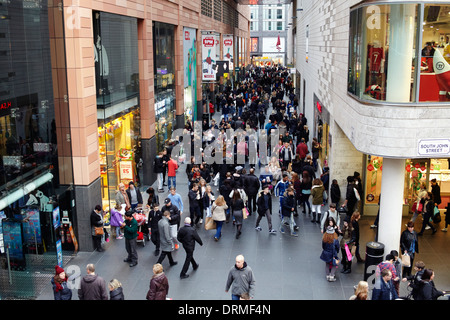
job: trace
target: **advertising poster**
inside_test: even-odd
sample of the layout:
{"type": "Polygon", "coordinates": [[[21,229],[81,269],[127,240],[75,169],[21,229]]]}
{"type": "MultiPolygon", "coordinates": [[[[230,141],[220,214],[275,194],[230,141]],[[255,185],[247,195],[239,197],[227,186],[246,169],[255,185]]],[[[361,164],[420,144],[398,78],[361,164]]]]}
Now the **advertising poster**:
{"type": "Polygon", "coordinates": [[[197,116],[195,107],[197,99],[197,76],[196,72],[197,58],[197,52],[196,29],[184,27],[184,31],[183,46],[184,68],[184,85],[185,93],[184,97],[185,101],[185,106],[186,118],[190,119],[191,121],[195,120],[197,116]]]}
{"type": "Polygon", "coordinates": [[[215,36],[212,34],[202,34],[202,41],[201,45],[202,51],[202,81],[214,81],[216,78],[215,74],[216,60],[215,61],[216,53],[215,36]]]}
{"type": "Polygon", "coordinates": [[[28,208],[26,212],[26,217],[23,221],[23,235],[24,243],[30,248],[34,248],[36,244],[41,245],[42,241],[39,209],[32,209],[28,208]]]}
{"type": "Polygon", "coordinates": [[[57,207],[53,210],[52,214],[53,222],[53,226],[55,230],[60,226],[60,214],[59,207],[57,207]]]}
{"type": "Polygon", "coordinates": [[[234,64],[233,51],[234,53],[233,44],[234,44],[233,39],[233,35],[224,35],[223,38],[223,59],[229,61],[229,69],[232,70],[233,70],[234,67],[233,62],[234,64]]]}
{"type": "Polygon", "coordinates": [[[8,252],[11,263],[11,266],[16,267],[14,268],[24,267],[26,264],[25,258],[23,250],[22,229],[21,226],[21,222],[12,221],[5,219],[2,220],[2,225],[4,241],[4,250],[8,249],[8,252]]]}

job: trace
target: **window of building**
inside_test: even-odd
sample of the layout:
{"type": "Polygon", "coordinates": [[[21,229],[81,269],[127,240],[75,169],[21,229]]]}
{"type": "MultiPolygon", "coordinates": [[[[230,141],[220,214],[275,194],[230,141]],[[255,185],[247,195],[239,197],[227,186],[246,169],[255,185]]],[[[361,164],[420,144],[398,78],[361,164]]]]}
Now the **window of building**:
{"type": "Polygon", "coordinates": [[[348,92],[362,100],[377,101],[384,101],[396,103],[427,102],[446,102],[450,100],[450,81],[446,75],[450,70],[450,4],[405,4],[399,3],[386,5],[364,4],[352,10],[350,16],[350,30],[348,84],[348,92]]]}
{"type": "Polygon", "coordinates": [[[284,23],[281,21],[277,21],[276,24],[277,25],[276,30],[280,31],[283,30],[284,30],[284,23]]]}

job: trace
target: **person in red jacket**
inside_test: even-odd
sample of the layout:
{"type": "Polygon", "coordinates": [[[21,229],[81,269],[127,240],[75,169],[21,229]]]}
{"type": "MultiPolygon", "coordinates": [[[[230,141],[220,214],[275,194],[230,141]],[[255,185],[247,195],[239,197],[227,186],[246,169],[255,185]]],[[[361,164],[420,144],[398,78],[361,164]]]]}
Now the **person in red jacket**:
{"type": "Polygon", "coordinates": [[[178,168],[178,166],[177,161],[170,157],[170,159],[167,164],[168,170],[168,188],[170,191],[171,186],[176,187],[176,172],[178,168]]]}
{"type": "Polygon", "coordinates": [[[296,149],[296,154],[298,154],[300,156],[301,160],[304,160],[309,152],[308,147],[304,138],[302,138],[300,143],[298,145],[296,149]]]}

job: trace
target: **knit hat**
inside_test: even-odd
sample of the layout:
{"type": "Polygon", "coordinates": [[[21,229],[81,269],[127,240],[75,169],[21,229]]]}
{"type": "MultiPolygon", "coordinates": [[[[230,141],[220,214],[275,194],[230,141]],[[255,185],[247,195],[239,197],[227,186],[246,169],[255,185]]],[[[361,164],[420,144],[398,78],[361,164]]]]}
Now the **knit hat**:
{"type": "Polygon", "coordinates": [[[58,275],[63,272],[65,272],[63,268],[62,268],[57,265],[56,264],[55,269],[56,275],[58,275]]]}
{"type": "Polygon", "coordinates": [[[328,226],[326,229],[326,233],[331,234],[335,233],[335,231],[333,227],[332,226],[328,226]]]}

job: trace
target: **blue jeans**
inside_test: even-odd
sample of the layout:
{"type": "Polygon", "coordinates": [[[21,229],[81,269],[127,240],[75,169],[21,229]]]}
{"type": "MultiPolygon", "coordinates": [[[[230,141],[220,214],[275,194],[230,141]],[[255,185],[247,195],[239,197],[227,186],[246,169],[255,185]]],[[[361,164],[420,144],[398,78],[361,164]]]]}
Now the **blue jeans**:
{"type": "Polygon", "coordinates": [[[240,300],[240,296],[232,294],[231,297],[232,295],[232,300],[240,300]]]}
{"type": "Polygon", "coordinates": [[[220,239],[221,235],[222,225],[223,227],[223,221],[215,221],[216,223],[216,231],[215,238],[220,239]]]}
{"type": "Polygon", "coordinates": [[[290,216],[282,216],[282,218],[280,224],[280,232],[285,233],[284,228],[283,226],[285,222],[289,222],[290,231],[291,235],[295,233],[294,227],[296,226],[294,219],[294,213],[291,213],[290,216]]]}
{"type": "Polygon", "coordinates": [[[169,176],[168,179],[168,189],[172,188],[170,187],[172,186],[176,188],[176,176],[169,176]]]}

